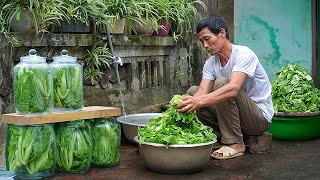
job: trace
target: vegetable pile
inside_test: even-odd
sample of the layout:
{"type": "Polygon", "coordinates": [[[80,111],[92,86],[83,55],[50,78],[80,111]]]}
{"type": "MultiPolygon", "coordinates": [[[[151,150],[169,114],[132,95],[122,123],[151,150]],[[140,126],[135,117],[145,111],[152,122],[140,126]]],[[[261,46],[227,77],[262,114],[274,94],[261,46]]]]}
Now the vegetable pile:
{"type": "Polygon", "coordinates": [[[305,68],[301,68],[298,64],[288,64],[280,69],[277,73],[277,79],[272,82],[272,96],[273,104],[275,112],[314,112],[319,111],[320,107],[320,93],[319,89],[315,88],[312,78],[309,74],[305,68]]]}
{"type": "Polygon", "coordinates": [[[78,120],[70,123],[59,123],[56,130],[57,142],[56,159],[57,165],[57,169],[62,171],[71,172],[83,172],[87,171],[90,167],[92,156],[92,148],[91,129],[89,124],[84,120],[78,120]]]}
{"type": "Polygon", "coordinates": [[[81,71],[79,67],[72,67],[74,68],[68,67],[70,68],[59,68],[55,70],[53,79],[54,85],[54,106],[60,108],[64,108],[77,109],[82,108],[83,104],[83,90],[81,82],[81,71]]]}
{"type": "Polygon", "coordinates": [[[18,111],[22,113],[41,113],[46,111],[53,106],[52,80],[52,76],[48,70],[46,69],[21,68],[15,70],[18,72],[15,72],[14,94],[15,104],[18,111]]]}
{"type": "Polygon", "coordinates": [[[94,165],[103,166],[110,166],[117,165],[120,160],[120,156],[121,134],[121,127],[119,123],[113,118],[107,118],[103,119],[97,119],[92,123],[93,125],[92,131],[93,139],[93,143],[92,162],[94,165]]]}
{"type": "Polygon", "coordinates": [[[54,171],[55,167],[54,158],[55,134],[53,126],[49,125],[37,126],[25,126],[9,125],[9,133],[7,149],[7,162],[6,166],[8,171],[14,172],[18,171],[22,166],[27,170],[29,174],[33,175],[41,171],[45,171],[46,170],[50,171],[54,171]]]}
{"type": "Polygon", "coordinates": [[[150,119],[150,123],[146,126],[138,129],[138,138],[140,142],[160,143],[165,145],[178,144],[195,144],[208,142],[213,140],[217,137],[213,132],[212,128],[204,125],[199,121],[195,112],[187,113],[183,113],[174,107],[181,102],[181,95],[174,95],[170,102],[172,106],[164,112],[159,116],[155,118],[150,119]]]}

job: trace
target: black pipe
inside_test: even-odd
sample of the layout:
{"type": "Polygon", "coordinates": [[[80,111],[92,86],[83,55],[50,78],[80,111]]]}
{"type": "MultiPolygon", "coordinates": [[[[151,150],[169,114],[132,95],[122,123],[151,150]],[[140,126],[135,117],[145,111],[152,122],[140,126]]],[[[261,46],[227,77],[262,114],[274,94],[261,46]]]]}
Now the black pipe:
{"type": "Polygon", "coordinates": [[[121,99],[121,96],[123,96],[122,92],[121,91],[121,85],[119,71],[119,67],[118,69],[119,64],[122,65],[122,62],[120,58],[115,56],[114,53],[111,37],[109,30],[108,24],[106,24],[107,39],[111,55],[112,55],[112,65],[115,71],[115,72],[119,87],[119,96],[120,98],[119,98],[121,102],[121,105],[123,113],[125,113],[124,106],[123,99],[121,99]]]}

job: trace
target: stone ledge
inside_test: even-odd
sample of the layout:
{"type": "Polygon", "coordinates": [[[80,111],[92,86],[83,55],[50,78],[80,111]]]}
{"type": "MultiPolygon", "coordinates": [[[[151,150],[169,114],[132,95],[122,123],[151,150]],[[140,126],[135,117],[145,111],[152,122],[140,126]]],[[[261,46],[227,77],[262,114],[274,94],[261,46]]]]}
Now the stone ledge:
{"type": "MultiPolygon", "coordinates": [[[[44,46],[44,47],[77,46],[93,46],[95,34],[70,34],[66,33],[62,34],[51,34],[47,33],[35,35],[36,34],[26,34],[14,33],[14,36],[18,39],[22,40],[22,45],[19,47],[40,47],[44,46]]],[[[112,40],[113,46],[176,46],[177,42],[171,37],[148,36],[138,35],[133,35],[129,36],[123,35],[112,35],[112,40]]],[[[6,39],[1,33],[0,38],[0,42],[1,47],[8,43],[6,39]]],[[[107,42],[107,35],[101,35],[102,39],[107,42]]]]}

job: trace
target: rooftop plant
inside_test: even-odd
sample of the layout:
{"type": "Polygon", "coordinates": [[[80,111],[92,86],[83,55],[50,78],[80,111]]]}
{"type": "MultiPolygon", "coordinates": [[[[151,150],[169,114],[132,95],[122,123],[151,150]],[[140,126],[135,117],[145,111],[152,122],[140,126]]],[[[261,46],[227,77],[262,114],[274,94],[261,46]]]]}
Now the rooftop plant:
{"type": "Polygon", "coordinates": [[[59,24],[59,19],[65,16],[60,5],[56,3],[56,0],[3,0],[0,4],[0,32],[4,34],[8,39],[10,43],[14,45],[18,45],[19,41],[14,37],[12,36],[11,29],[12,23],[14,20],[19,21],[19,20],[23,21],[22,12],[25,11],[29,12],[34,28],[34,33],[45,32],[47,31],[47,27],[53,24],[59,24]]]}

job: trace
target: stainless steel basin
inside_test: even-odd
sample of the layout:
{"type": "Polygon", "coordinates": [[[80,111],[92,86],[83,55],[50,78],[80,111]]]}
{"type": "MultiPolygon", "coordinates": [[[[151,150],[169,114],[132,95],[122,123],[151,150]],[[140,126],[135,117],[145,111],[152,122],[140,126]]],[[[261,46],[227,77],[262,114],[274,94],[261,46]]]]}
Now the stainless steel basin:
{"type": "Polygon", "coordinates": [[[163,113],[140,113],[136,114],[124,115],[116,118],[116,120],[122,124],[123,131],[126,138],[130,141],[134,143],[137,143],[134,141],[134,137],[137,136],[138,132],[138,127],[142,127],[146,126],[151,118],[154,118],[161,115],[163,113]]]}
{"type": "MultiPolygon", "coordinates": [[[[142,143],[139,147],[139,152],[146,167],[151,170],[156,172],[170,174],[174,174],[189,173],[196,172],[200,170],[207,164],[210,159],[210,155],[212,150],[212,145],[216,142],[216,138],[215,140],[210,142],[198,144],[178,145],[169,145],[167,148],[164,144],[152,143],[142,143]]],[[[134,140],[139,143],[138,137],[135,137],[134,140]]]]}

